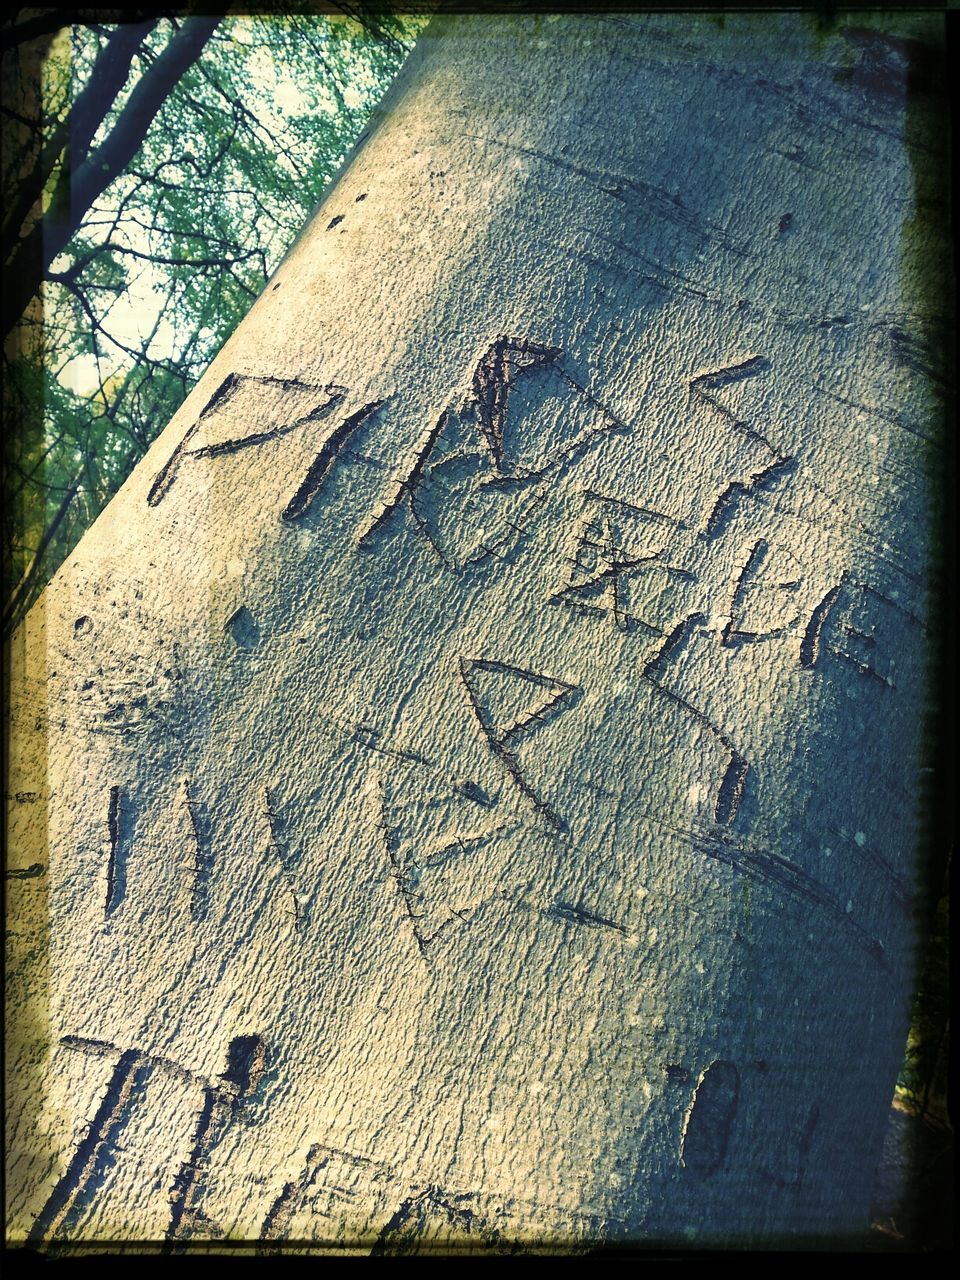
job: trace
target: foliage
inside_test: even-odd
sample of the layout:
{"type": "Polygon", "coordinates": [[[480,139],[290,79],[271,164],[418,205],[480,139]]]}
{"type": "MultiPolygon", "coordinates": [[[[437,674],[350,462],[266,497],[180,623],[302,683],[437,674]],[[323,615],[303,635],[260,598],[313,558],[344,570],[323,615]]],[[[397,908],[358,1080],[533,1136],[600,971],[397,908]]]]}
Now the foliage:
{"type": "Polygon", "coordinates": [[[14,625],[150,444],[251,305],[305,221],[406,55],[423,19],[292,13],[216,19],[150,17],[133,25],[94,21],[20,40],[17,25],[4,27],[4,154],[5,266],[20,278],[37,269],[39,289],[17,320],[4,348],[8,579],[11,586],[4,630],[14,625]],[[150,80],[159,84],[155,114],[128,164],[75,216],[90,185],[84,176],[144,118],[143,99],[150,80]],[[72,229],[60,253],[38,269],[30,235],[41,222],[46,245],[56,244],[57,227],[72,229]],[[163,72],[173,48],[203,21],[210,27],[195,39],[191,63],[163,72]]]}

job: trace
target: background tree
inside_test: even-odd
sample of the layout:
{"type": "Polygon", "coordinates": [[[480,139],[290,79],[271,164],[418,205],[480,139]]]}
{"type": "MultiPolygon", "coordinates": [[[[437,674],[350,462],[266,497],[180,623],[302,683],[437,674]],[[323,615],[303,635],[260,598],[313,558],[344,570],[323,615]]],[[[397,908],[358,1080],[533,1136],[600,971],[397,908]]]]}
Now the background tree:
{"type": "Polygon", "coordinates": [[[255,17],[124,15],[92,10],[89,15],[27,10],[3,24],[4,146],[3,168],[4,358],[7,492],[5,633],[18,622],[48,578],[117,488],[258,294],[350,146],[412,43],[419,20],[388,15],[279,11],[255,17]]]}

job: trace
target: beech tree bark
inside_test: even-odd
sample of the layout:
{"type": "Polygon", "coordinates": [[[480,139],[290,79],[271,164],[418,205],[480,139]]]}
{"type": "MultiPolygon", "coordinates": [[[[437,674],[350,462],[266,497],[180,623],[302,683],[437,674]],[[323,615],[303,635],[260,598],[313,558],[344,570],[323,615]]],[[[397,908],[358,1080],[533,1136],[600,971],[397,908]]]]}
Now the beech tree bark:
{"type": "Polygon", "coordinates": [[[912,988],[930,650],[927,625],[938,414],[931,334],[941,316],[927,284],[942,252],[920,205],[930,148],[921,54],[939,41],[938,22],[820,33],[799,14],[747,16],[452,16],[435,21],[316,215],[230,343],[48,589],[15,639],[11,800],[13,921],[10,1203],[14,1234],[33,1242],[260,1240],[264,1249],[574,1248],[623,1241],[669,1244],[859,1241],[904,1040],[912,988]]]}

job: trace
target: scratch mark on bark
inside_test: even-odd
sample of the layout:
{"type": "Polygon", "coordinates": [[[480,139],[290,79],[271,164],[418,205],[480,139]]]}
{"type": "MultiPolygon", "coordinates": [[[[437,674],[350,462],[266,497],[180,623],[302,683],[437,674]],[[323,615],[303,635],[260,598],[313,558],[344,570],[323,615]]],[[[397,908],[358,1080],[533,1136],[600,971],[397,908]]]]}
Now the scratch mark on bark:
{"type": "Polygon", "coordinates": [[[504,766],[520,791],[549,825],[559,831],[567,831],[567,825],[527,782],[516,759],[508,748],[537,728],[555,713],[569,709],[581,692],[578,686],[558,679],[522,669],[494,660],[462,658],[458,660],[460,678],[479,726],[492,751],[504,766]],[[497,732],[470,678],[474,671],[489,671],[502,673],[526,680],[550,691],[546,699],[537,706],[497,732]]]}
{"type": "Polygon", "coordinates": [[[845,407],[864,412],[900,429],[922,440],[933,447],[939,453],[943,447],[942,440],[926,435],[921,430],[894,414],[872,405],[845,397],[829,389],[824,384],[814,384],[814,389],[821,395],[843,405],[845,407]]]}
{"type": "Polygon", "coordinates": [[[544,912],[549,918],[559,921],[592,928],[599,928],[613,930],[625,936],[629,936],[629,930],[624,926],[607,918],[585,910],[581,907],[560,901],[556,901],[544,912]]]}
{"type": "Polygon", "coordinates": [[[383,735],[381,731],[371,726],[351,722],[347,731],[352,738],[366,749],[382,755],[407,762],[430,767],[434,767],[434,761],[418,753],[408,749],[388,747],[382,744],[380,740],[383,735]]]}
{"type": "Polygon", "coordinates": [[[121,844],[122,792],[120,786],[112,786],[109,791],[108,814],[109,851],[107,873],[106,897],[104,907],[105,916],[109,916],[122,902],[125,890],[125,868],[121,844]]]}
{"type": "MultiPolygon", "coordinates": [[[[684,843],[692,853],[713,859],[759,881],[769,881],[775,885],[781,898],[784,890],[810,903],[829,914],[836,924],[848,931],[862,949],[889,971],[890,965],[883,943],[870,934],[842,907],[829,889],[794,862],[775,851],[758,845],[751,846],[716,827],[679,826],[666,820],[659,814],[633,806],[639,817],[656,829],[684,843]]],[[[896,880],[884,864],[877,867],[896,897],[896,880]]]]}
{"type": "Polygon", "coordinates": [[[718,840],[702,840],[695,845],[702,853],[743,873],[766,880],[803,898],[824,910],[838,923],[855,935],[860,945],[887,970],[889,965],[883,943],[861,927],[822,884],[794,862],[774,852],[733,846],[718,840]]]}
{"type": "Polygon", "coordinates": [[[738,1069],[733,1062],[718,1060],[710,1064],[700,1076],[683,1125],[679,1158],[681,1166],[695,1176],[702,1178],[711,1177],[720,1169],[727,1151],[732,1128],[738,1107],[740,1090],[740,1077],[738,1069]]]}
{"type": "Polygon", "coordinates": [[[369,402],[341,422],[328,436],[314,462],[309,469],[300,486],[281,514],[281,519],[287,522],[296,521],[309,511],[327,476],[339,451],[354,432],[385,403],[385,398],[369,402]]]}
{"type": "Polygon", "coordinates": [[[110,1149],[124,1123],[136,1090],[147,1074],[148,1066],[139,1050],[122,1052],[111,1076],[100,1104],[65,1173],[61,1176],[37,1217],[27,1239],[29,1244],[55,1238],[68,1224],[71,1215],[85,1206],[97,1184],[110,1149]]]}
{"type": "Polygon", "coordinates": [[[750,257],[750,251],[733,240],[723,229],[687,207],[679,196],[666,189],[631,176],[608,173],[578,165],[553,154],[501,139],[468,133],[462,135],[487,144],[500,146],[540,161],[584,179],[603,193],[623,201],[629,195],[641,197],[656,216],[681,226],[701,241],[715,242],[728,251],[744,258],[750,257]]]}
{"type": "Polygon", "coordinates": [[[798,1190],[801,1188],[810,1149],[819,1119],[820,1110],[818,1103],[814,1103],[811,1107],[805,1124],[800,1136],[798,1147],[798,1168],[796,1182],[798,1190]]]}
{"type": "Polygon", "coordinates": [[[847,578],[845,571],[836,585],[828,590],[813,610],[801,641],[799,658],[801,666],[811,668],[816,664],[820,651],[822,633],[828,616],[847,578]]]}
{"type": "Polygon", "coordinates": [[[305,923],[304,915],[296,888],[293,863],[280,836],[279,829],[280,821],[274,809],[274,804],[269,789],[264,786],[263,799],[263,808],[268,827],[270,839],[270,848],[279,863],[290,897],[294,931],[300,933],[305,923]]]}
{"type": "Polygon", "coordinates": [[[298,380],[272,377],[256,377],[231,373],[225,378],[201,411],[196,422],[188,429],[166,463],[157,474],[148,494],[147,501],[150,506],[158,506],[173,484],[182,461],[186,458],[208,458],[222,456],[281,437],[309,423],[321,420],[327,416],[341,403],[347,394],[346,389],[332,384],[321,387],[303,383],[298,380]],[[261,431],[192,449],[187,447],[196,435],[204,421],[229,400],[240,386],[251,382],[277,386],[284,390],[321,392],[329,397],[327,401],[291,422],[261,431]]]}
{"type": "Polygon", "coordinates": [[[888,860],[881,855],[869,844],[859,844],[835,827],[831,826],[827,829],[839,840],[843,842],[849,855],[867,863],[878,872],[886,881],[894,898],[902,909],[909,914],[914,910],[915,901],[903,878],[894,868],[888,860]]]}
{"type": "Polygon", "coordinates": [[[475,1196],[451,1194],[434,1185],[416,1189],[402,1202],[381,1229],[369,1256],[422,1254],[431,1252],[431,1246],[447,1244],[442,1235],[436,1240],[435,1219],[442,1216],[444,1226],[454,1233],[449,1243],[454,1244],[459,1236],[465,1235],[479,1241],[491,1252],[498,1254],[516,1252],[516,1246],[507,1245],[500,1233],[483,1220],[472,1208],[457,1204],[452,1201],[475,1201],[475,1196]],[[424,1236],[431,1237],[431,1243],[424,1243],[424,1236]]]}
{"type": "Polygon", "coordinates": [[[396,846],[395,833],[389,824],[384,793],[380,776],[376,773],[373,777],[373,787],[376,809],[375,824],[380,832],[389,861],[392,876],[409,922],[414,940],[424,962],[430,967],[427,951],[427,940],[423,937],[419,925],[421,917],[414,908],[414,897],[411,891],[409,881],[409,868],[404,865],[396,846]]]}
{"type": "Polygon", "coordinates": [[[213,855],[200,808],[193,794],[190,779],[184,777],[183,784],[184,806],[194,840],[193,880],[191,894],[191,916],[196,922],[205,919],[209,908],[210,879],[214,863],[213,855]]]}
{"type": "Polygon", "coordinates": [[[428,460],[449,419],[450,411],[446,408],[440,415],[435,425],[428,429],[414,447],[411,457],[404,469],[402,475],[382,498],[368,520],[362,524],[355,535],[355,545],[363,546],[399,505],[405,496],[411,496],[422,476],[428,460]]]}
{"type": "Polygon", "coordinates": [[[908,619],[912,624],[925,631],[927,630],[925,623],[913,612],[898,601],[865,582],[856,582],[858,586],[865,592],[873,596],[908,619]]]}

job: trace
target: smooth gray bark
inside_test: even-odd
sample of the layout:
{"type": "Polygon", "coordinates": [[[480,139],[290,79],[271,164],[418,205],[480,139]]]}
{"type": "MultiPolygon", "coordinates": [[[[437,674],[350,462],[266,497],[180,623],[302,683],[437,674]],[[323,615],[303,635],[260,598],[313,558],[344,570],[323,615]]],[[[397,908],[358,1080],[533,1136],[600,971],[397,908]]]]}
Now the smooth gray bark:
{"type": "Polygon", "coordinates": [[[920,356],[930,308],[904,238],[916,215],[906,83],[912,46],[873,32],[821,34],[799,17],[581,17],[473,17],[435,23],[319,211],[247,319],[48,590],[18,636],[11,822],[21,877],[11,882],[26,941],[12,990],[22,1056],[9,1174],[13,1230],[36,1240],[233,1238],[392,1250],[458,1239],[468,1246],[855,1239],[867,1224],[870,1186],[905,1038],[910,998],[925,679],[935,401],[920,356]]]}

